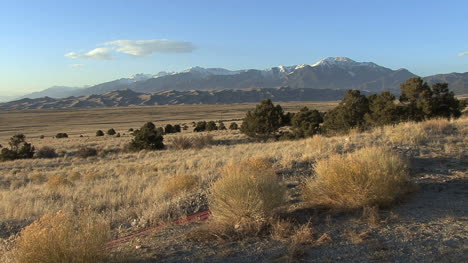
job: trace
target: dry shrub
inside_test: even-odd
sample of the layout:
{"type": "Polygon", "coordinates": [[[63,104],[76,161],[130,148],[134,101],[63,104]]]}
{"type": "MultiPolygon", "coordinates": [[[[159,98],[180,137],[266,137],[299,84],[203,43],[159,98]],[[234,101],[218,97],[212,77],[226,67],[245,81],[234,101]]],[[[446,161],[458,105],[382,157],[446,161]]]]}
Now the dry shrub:
{"type": "Polygon", "coordinates": [[[198,183],[198,179],[196,176],[190,175],[176,175],[163,182],[162,186],[162,190],[165,194],[172,195],[173,195],[180,192],[189,190],[193,188],[198,183]]]}
{"type": "Polygon", "coordinates": [[[213,138],[213,135],[209,134],[204,134],[206,135],[201,135],[192,137],[192,147],[196,149],[200,149],[214,144],[215,142],[213,138]]]}
{"type": "Polygon", "coordinates": [[[193,146],[192,140],[190,137],[186,136],[177,136],[173,138],[171,142],[172,142],[172,146],[176,149],[182,150],[192,148],[193,146]]]}
{"type": "Polygon", "coordinates": [[[38,158],[54,158],[58,157],[58,155],[55,150],[54,148],[48,146],[44,146],[37,151],[35,155],[38,158]]]}
{"type": "Polygon", "coordinates": [[[251,228],[256,228],[260,225],[265,224],[273,214],[275,209],[283,205],[285,201],[285,187],[280,182],[269,162],[259,159],[252,159],[238,163],[227,164],[222,171],[224,175],[211,186],[210,203],[210,208],[213,214],[213,220],[221,224],[228,226],[232,226],[239,230],[247,230],[251,228]]]}
{"type": "Polygon", "coordinates": [[[107,258],[102,246],[110,239],[110,231],[109,224],[103,220],[87,213],[78,216],[68,215],[63,212],[59,212],[54,215],[48,214],[44,215],[41,219],[24,228],[21,232],[17,240],[16,246],[13,251],[13,256],[16,262],[23,263],[41,262],[45,263],[52,262],[104,262],[107,258]]]}
{"type": "Polygon", "coordinates": [[[282,241],[286,240],[291,236],[293,232],[295,227],[294,224],[288,221],[284,220],[277,220],[271,224],[271,237],[275,240],[282,241]]]}
{"type": "Polygon", "coordinates": [[[89,147],[83,147],[79,149],[76,154],[78,157],[85,158],[95,156],[97,156],[98,152],[97,149],[89,147]]]}
{"type": "Polygon", "coordinates": [[[303,188],[303,192],[304,200],[312,205],[323,205],[328,207],[337,208],[351,209],[369,206],[387,206],[402,196],[410,190],[407,162],[402,159],[400,155],[396,154],[385,148],[377,147],[368,147],[346,155],[333,155],[329,158],[320,160],[313,166],[316,176],[307,180],[303,188]]]}
{"type": "Polygon", "coordinates": [[[407,122],[405,123],[401,123],[396,126],[388,126],[384,128],[385,132],[385,137],[391,142],[395,144],[400,144],[419,145],[423,143],[427,138],[427,133],[422,128],[420,124],[412,122],[407,122]]]}
{"type": "Polygon", "coordinates": [[[186,136],[177,136],[172,139],[172,146],[173,148],[181,150],[193,148],[196,149],[201,149],[214,144],[214,142],[213,135],[209,134],[204,134],[206,135],[190,136],[192,137],[186,136]]]}
{"type": "Polygon", "coordinates": [[[453,130],[453,126],[448,119],[432,119],[421,123],[420,125],[421,125],[424,131],[430,135],[448,134],[452,132],[453,130]]]}
{"type": "Polygon", "coordinates": [[[294,262],[300,259],[304,256],[306,248],[306,245],[312,244],[313,240],[313,231],[309,224],[307,224],[299,227],[294,233],[291,238],[291,241],[288,247],[288,262],[294,262]]]}
{"type": "Polygon", "coordinates": [[[47,185],[51,188],[57,188],[61,186],[66,186],[71,184],[71,182],[63,175],[51,175],[47,180],[47,185]]]}

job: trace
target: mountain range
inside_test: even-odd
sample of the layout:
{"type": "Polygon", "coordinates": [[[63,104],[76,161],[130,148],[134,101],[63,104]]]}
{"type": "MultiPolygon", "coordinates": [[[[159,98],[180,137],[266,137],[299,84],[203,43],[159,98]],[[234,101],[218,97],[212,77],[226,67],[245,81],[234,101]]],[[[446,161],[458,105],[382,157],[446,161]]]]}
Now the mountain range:
{"type": "MultiPolygon", "coordinates": [[[[84,88],[66,87],[55,87],[22,96],[21,99],[27,98],[32,99],[47,97],[57,99],[72,97],[71,100],[84,96],[101,95],[118,90],[127,89],[138,93],[151,94],[167,91],[175,92],[180,91],[209,91],[214,94],[216,90],[263,89],[268,89],[280,87],[289,87],[293,89],[336,90],[358,89],[370,93],[376,93],[386,90],[398,94],[400,85],[409,78],[417,76],[406,69],[393,70],[376,64],[372,62],[358,62],[345,57],[329,57],[312,64],[306,64],[291,66],[279,66],[262,70],[252,69],[238,70],[234,71],[221,68],[211,68],[193,67],[180,72],[160,72],[156,74],[138,74],[128,78],[123,78],[84,88]]],[[[428,83],[443,82],[449,83],[449,87],[457,94],[468,94],[468,73],[458,73],[442,74],[424,77],[428,83]]]]}

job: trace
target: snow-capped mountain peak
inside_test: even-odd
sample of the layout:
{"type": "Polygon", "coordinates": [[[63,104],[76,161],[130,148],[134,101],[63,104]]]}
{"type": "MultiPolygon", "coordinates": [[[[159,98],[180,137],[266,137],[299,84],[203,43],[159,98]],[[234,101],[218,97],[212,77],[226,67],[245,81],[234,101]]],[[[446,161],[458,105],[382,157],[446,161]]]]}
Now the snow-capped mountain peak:
{"type": "Polygon", "coordinates": [[[321,60],[312,65],[312,67],[319,66],[324,66],[343,65],[353,65],[358,64],[360,63],[356,62],[353,60],[346,57],[328,57],[326,58],[321,60]]]}
{"type": "Polygon", "coordinates": [[[238,71],[233,71],[222,68],[205,68],[197,66],[193,67],[191,67],[181,72],[186,73],[192,73],[199,74],[203,76],[216,75],[233,75],[238,74],[242,72],[242,70],[238,71]]]}

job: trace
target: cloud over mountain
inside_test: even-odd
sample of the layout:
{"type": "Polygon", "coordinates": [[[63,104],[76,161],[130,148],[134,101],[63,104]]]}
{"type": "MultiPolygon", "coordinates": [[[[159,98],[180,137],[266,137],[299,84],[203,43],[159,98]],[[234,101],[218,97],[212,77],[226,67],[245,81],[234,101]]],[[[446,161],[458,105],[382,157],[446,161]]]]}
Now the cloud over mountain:
{"type": "Polygon", "coordinates": [[[468,52],[463,52],[461,53],[457,56],[463,57],[464,56],[468,56],[468,52]]]}
{"type": "Polygon", "coordinates": [[[96,48],[86,53],[82,54],[81,54],[74,52],[70,52],[64,55],[64,56],[72,59],[76,59],[97,60],[108,60],[112,59],[112,55],[109,49],[110,48],[104,48],[100,47],[102,48],[96,48]]]}
{"type": "Polygon", "coordinates": [[[194,45],[190,42],[173,40],[163,39],[155,39],[151,40],[117,40],[104,43],[105,46],[110,46],[118,52],[130,55],[142,57],[150,55],[154,53],[190,53],[195,49],[194,45]]]}

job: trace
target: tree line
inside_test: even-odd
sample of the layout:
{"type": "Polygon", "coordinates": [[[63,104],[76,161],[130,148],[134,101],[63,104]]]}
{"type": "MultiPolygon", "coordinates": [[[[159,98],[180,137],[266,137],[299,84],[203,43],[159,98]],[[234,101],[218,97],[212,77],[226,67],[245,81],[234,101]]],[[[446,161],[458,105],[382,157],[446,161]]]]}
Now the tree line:
{"type": "Polygon", "coordinates": [[[262,139],[275,138],[289,139],[310,137],[316,134],[335,135],[348,133],[351,129],[365,130],[369,128],[395,124],[405,121],[421,121],[432,118],[458,118],[461,114],[462,107],[464,107],[449,89],[447,83],[437,83],[430,86],[420,78],[416,77],[409,79],[400,86],[401,94],[396,104],[396,96],[387,91],[381,93],[365,96],[358,90],[347,90],[343,99],[336,107],[325,113],[314,109],[302,108],[298,113],[285,113],[280,105],[274,105],[270,99],[266,99],[256,106],[255,110],[247,112],[240,128],[243,133],[251,137],[262,139]],[[277,132],[282,126],[291,126],[291,130],[287,132],[277,132]]]}

